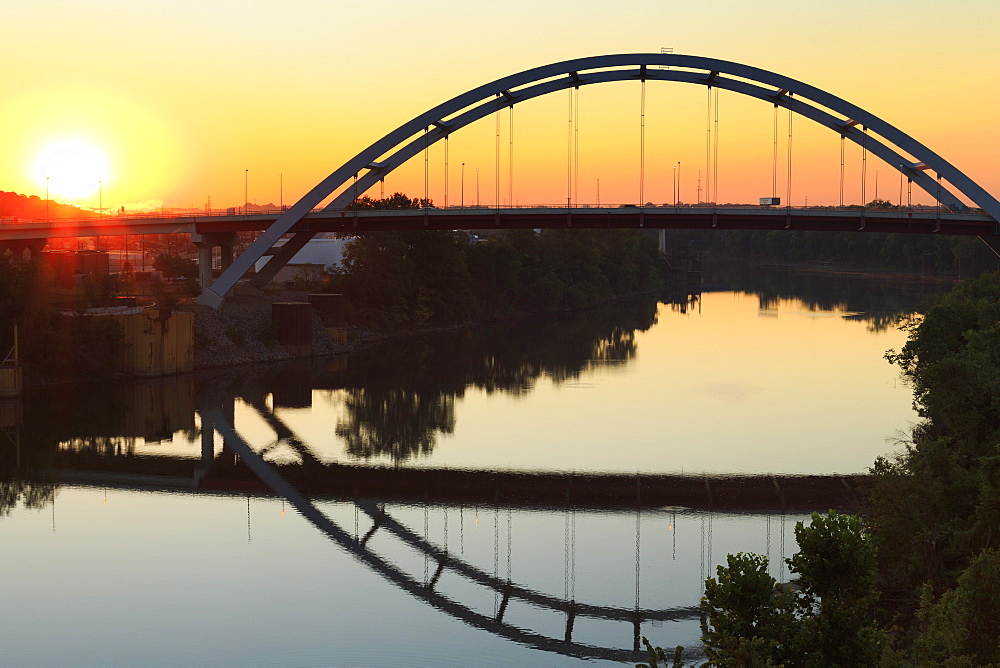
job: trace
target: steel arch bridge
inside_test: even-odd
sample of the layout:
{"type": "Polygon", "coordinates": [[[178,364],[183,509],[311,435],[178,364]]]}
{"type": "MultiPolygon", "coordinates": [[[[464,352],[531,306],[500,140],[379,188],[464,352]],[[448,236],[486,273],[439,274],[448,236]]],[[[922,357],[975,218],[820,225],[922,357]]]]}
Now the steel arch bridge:
{"type": "MultiPolygon", "coordinates": [[[[873,114],[830,93],[800,81],[776,73],[730,61],[689,55],[640,53],[593,56],[541,66],[498,79],[457,96],[408,121],[369,146],[326,177],[267,228],[197,300],[217,309],[239,279],[309,212],[339,190],[323,211],[338,212],[406,161],[452,133],[499,110],[547,94],[592,84],[632,80],[659,80],[696,84],[746,95],[790,110],[840,134],[883,160],[953,212],[968,209],[950,189],[941,185],[942,178],[994,220],[1000,222],[1000,201],[942,157],[912,137],[873,114]],[[926,173],[933,170],[937,180],[926,173]]],[[[264,286],[317,232],[297,231],[271,258],[252,282],[258,288],[264,286]]]]}

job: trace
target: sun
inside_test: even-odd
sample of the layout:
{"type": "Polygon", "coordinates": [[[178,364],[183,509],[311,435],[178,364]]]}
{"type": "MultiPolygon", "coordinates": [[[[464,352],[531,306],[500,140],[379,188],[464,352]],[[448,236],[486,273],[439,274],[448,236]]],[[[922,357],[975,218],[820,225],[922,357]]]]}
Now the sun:
{"type": "Polygon", "coordinates": [[[64,199],[77,200],[89,197],[98,192],[108,175],[107,162],[103,154],[92,146],[82,141],[65,141],[51,144],[44,149],[36,162],[34,173],[37,182],[46,186],[50,197],[57,196],[64,199]]]}

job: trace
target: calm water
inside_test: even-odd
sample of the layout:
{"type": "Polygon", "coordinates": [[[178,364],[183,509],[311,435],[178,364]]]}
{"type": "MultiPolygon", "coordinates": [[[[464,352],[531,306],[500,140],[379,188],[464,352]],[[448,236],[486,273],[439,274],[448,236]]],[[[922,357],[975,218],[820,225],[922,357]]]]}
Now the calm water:
{"type": "Polygon", "coordinates": [[[404,470],[571,472],[581,480],[594,473],[825,474],[863,472],[914,419],[910,393],[883,358],[885,349],[901,347],[905,336],[889,324],[929,292],[925,286],[768,272],[709,276],[703,293],[657,302],[649,299],[596,311],[397,342],[347,358],[211,373],[98,389],[56,388],[0,407],[9,438],[0,447],[0,471],[18,479],[4,483],[0,593],[10,612],[0,630],[5,664],[74,664],[509,665],[631,661],[637,631],[659,644],[697,645],[697,605],[704,579],[729,552],[752,551],[769,555],[774,576],[788,577],[781,559],[794,549],[793,527],[805,514],[775,509],[712,511],[681,507],[605,508],[546,503],[442,502],[432,494],[417,502],[303,496],[317,477],[337,463],[404,470]],[[236,427],[227,448],[208,425],[236,427]]]}

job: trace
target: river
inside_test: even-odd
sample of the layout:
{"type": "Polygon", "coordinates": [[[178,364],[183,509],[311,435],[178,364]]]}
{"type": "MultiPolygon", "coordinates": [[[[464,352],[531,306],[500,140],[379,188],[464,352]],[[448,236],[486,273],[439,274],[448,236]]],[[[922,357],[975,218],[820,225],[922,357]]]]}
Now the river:
{"type": "Polygon", "coordinates": [[[698,601],[706,578],[730,551],[766,553],[774,577],[789,579],[782,559],[794,553],[794,526],[821,502],[795,500],[798,487],[823,481],[843,491],[916,420],[910,391],[882,355],[906,340],[893,323],[938,287],[909,281],[733,268],[707,274],[700,292],[636,300],[609,307],[393,341],[355,355],[126,383],[111,388],[63,387],[32,391],[21,402],[0,404],[3,545],[0,594],[8,609],[0,637],[9,664],[71,664],[514,665],[633,662],[640,636],[664,646],[698,646],[698,601]],[[768,493],[750,500],[741,494],[754,485],[768,493]]]}

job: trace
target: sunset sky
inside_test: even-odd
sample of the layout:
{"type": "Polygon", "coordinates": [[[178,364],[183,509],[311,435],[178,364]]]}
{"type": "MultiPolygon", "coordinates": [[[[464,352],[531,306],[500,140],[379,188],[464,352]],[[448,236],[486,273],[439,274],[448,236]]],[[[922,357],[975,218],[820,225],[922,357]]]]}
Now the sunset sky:
{"type": "MultiPolygon", "coordinates": [[[[775,71],[823,88],[878,115],[929,146],[996,195],[1000,195],[1000,111],[1000,4],[994,0],[961,0],[949,6],[929,1],[852,0],[824,5],[799,1],[680,3],[666,1],[516,0],[500,3],[410,2],[352,3],[312,0],[180,0],[152,3],[129,0],[35,0],[4,12],[5,86],[0,102],[0,190],[44,196],[48,176],[53,199],[97,208],[101,180],[104,207],[204,207],[210,196],[213,208],[241,205],[246,175],[250,202],[265,203],[292,202],[363,147],[426,109],[489,80],[551,62],[598,54],[661,51],[722,58],[775,71]]],[[[579,202],[594,202],[599,178],[602,203],[635,202],[638,195],[639,84],[632,82],[585,88],[580,93],[579,202]]],[[[673,166],[682,161],[682,200],[695,201],[698,170],[704,168],[705,89],[652,81],[647,90],[645,199],[658,202],[672,199],[673,166]]],[[[522,204],[566,201],[566,92],[516,107],[514,200],[522,204]]],[[[721,93],[719,201],[752,201],[771,192],[772,110],[768,104],[721,93]]],[[[840,142],[834,134],[796,118],[792,204],[837,204],[840,142]]],[[[465,203],[474,203],[477,169],[482,203],[494,203],[494,121],[489,118],[453,136],[450,149],[450,204],[461,198],[461,162],[465,162],[465,203]]],[[[386,178],[386,191],[423,195],[423,163],[421,159],[386,178]]],[[[880,174],[880,196],[895,201],[900,177],[888,167],[869,162],[867,196],[873,197],[875,172],[880,174]]],[[[860,151],[849,147],[847,200],[860,200],[860,151]]],[[[431,198],[443,200],[443,151],[432,150],[431,198]]]]}

